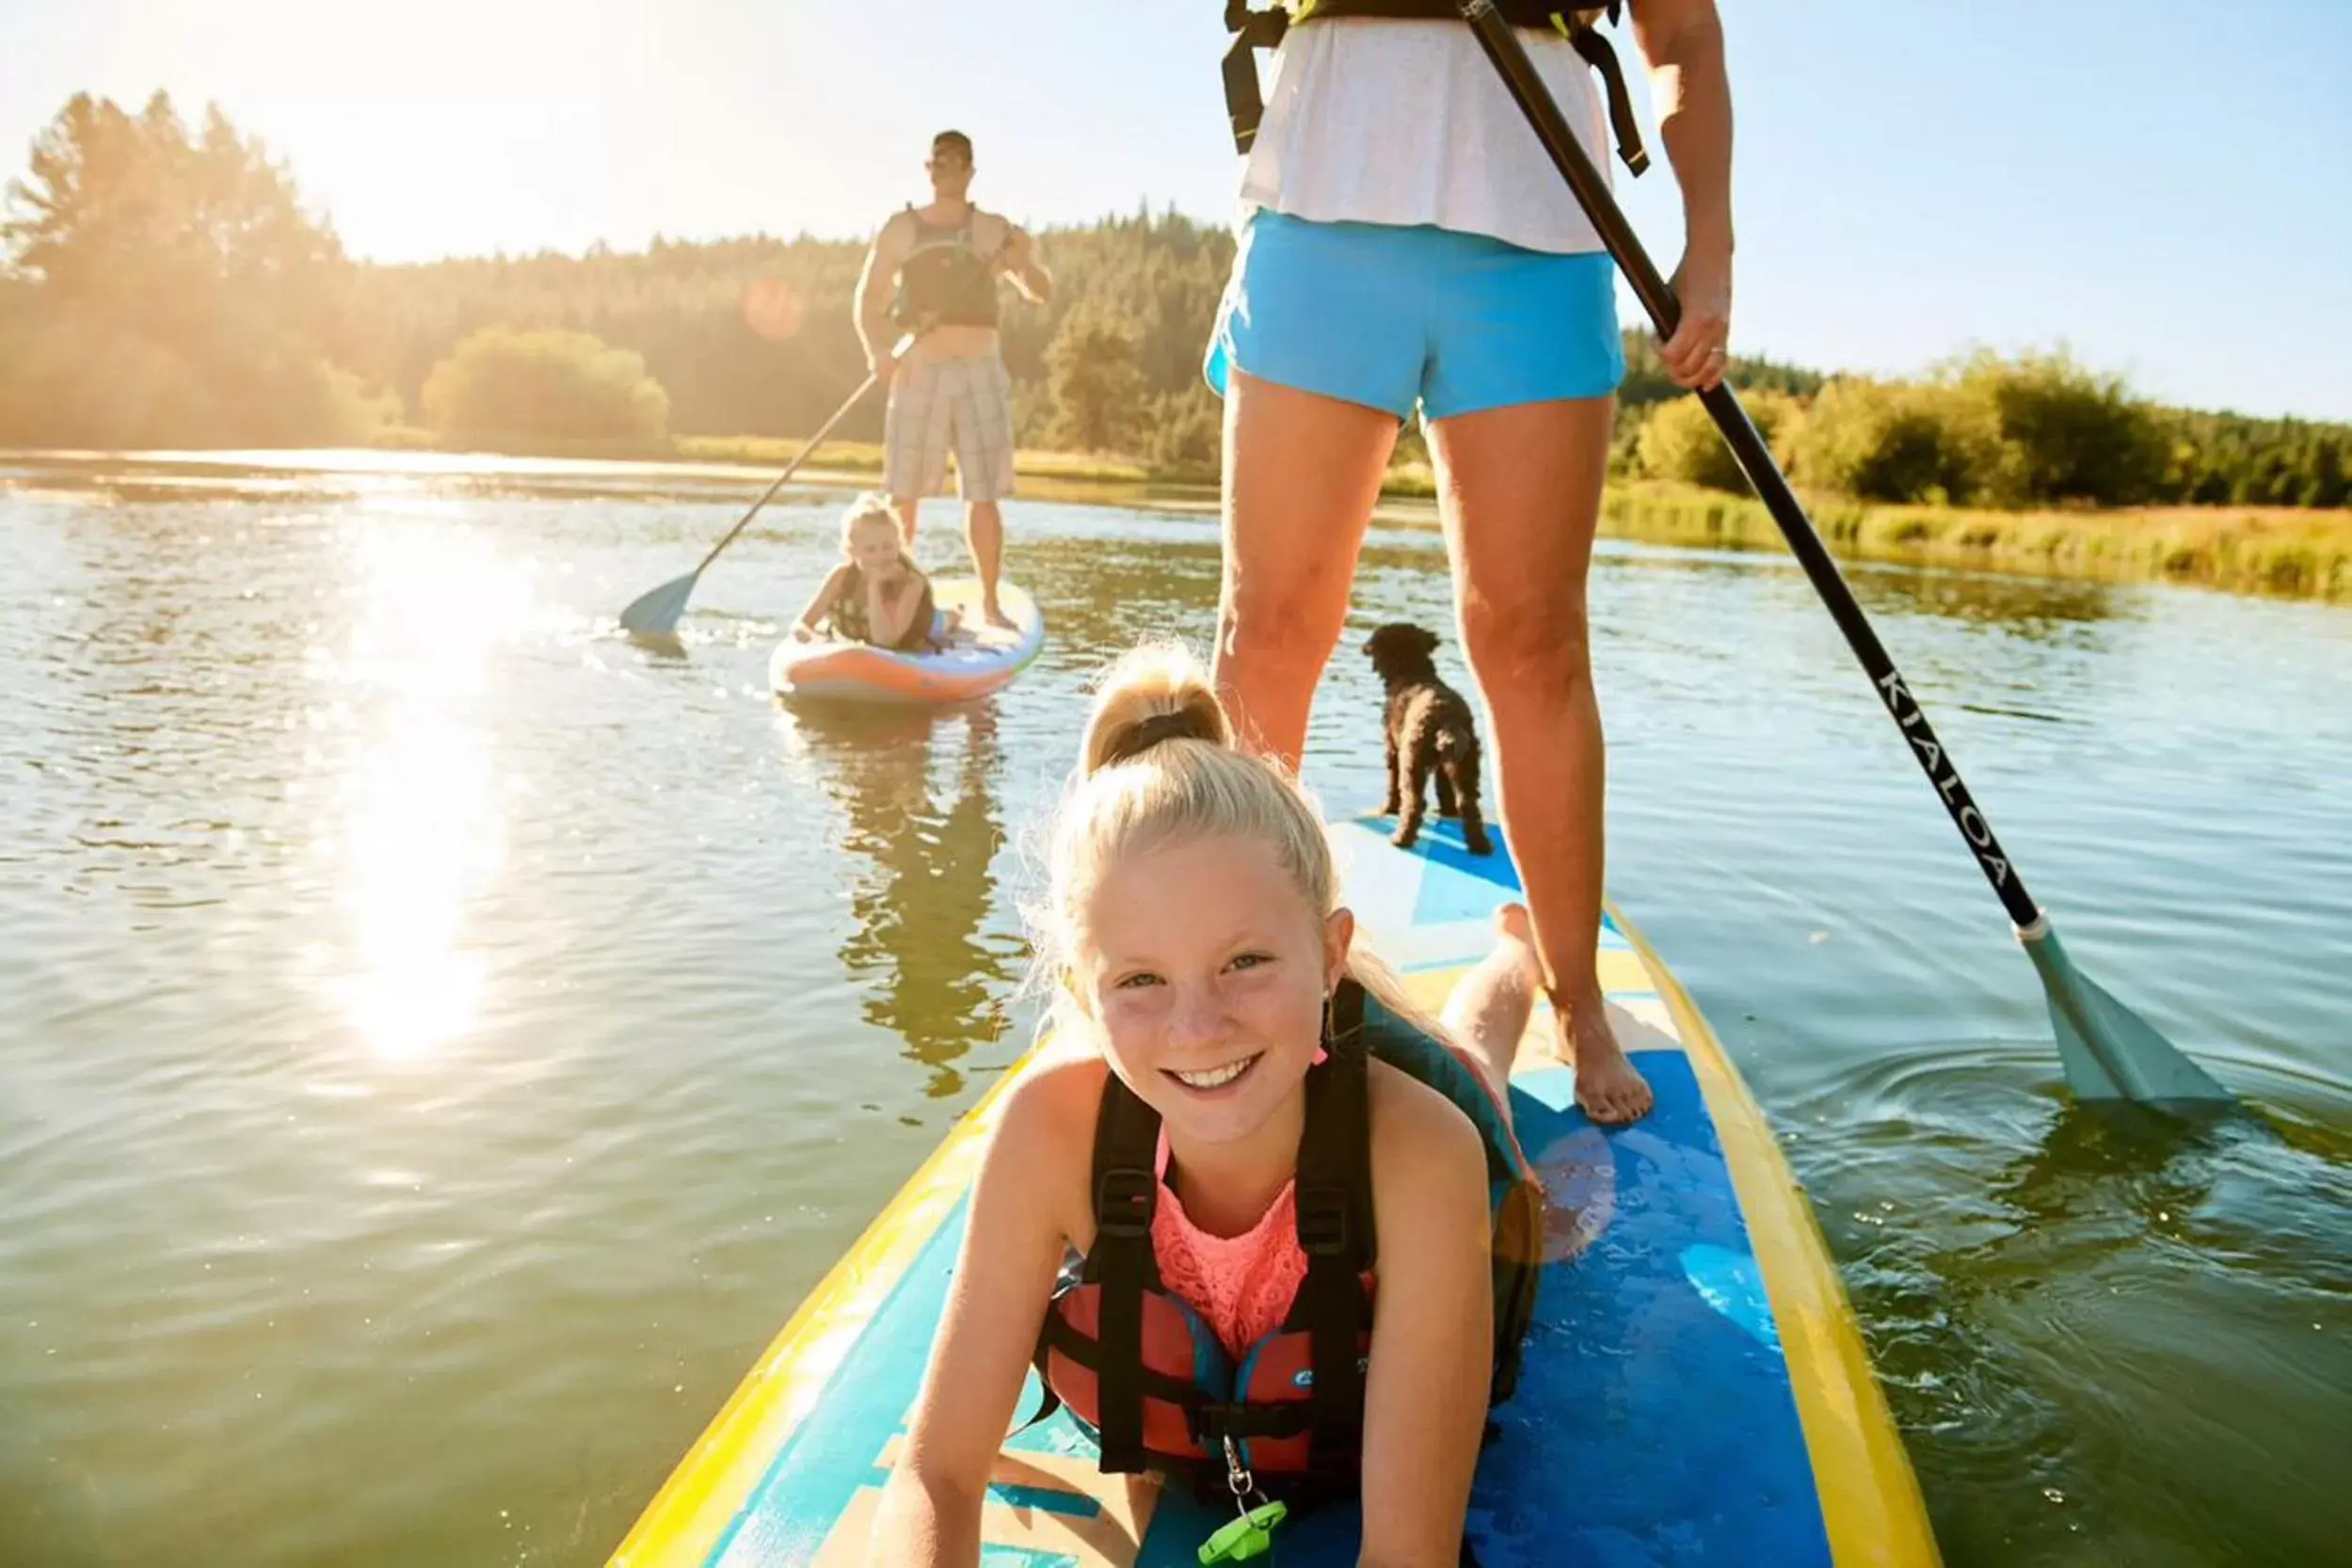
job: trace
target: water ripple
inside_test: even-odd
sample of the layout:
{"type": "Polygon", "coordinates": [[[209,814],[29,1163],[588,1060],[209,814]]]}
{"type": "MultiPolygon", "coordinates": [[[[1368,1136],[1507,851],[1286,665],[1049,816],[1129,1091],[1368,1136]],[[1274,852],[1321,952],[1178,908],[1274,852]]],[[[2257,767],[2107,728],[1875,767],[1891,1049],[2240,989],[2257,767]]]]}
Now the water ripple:
{"type": "MultiPolygon", "coordinates": [[[[756,488],[739,473],[529,462],[27,459],[0,463],[0,685],[16,742],[0,763],[0,1517],[44,1568],[132,1562],[597,1562],[780,1321],[1035,1026],[1016,904],[1037,873],[1032,845],[1104,656],[1141,636],[1208,637],[1218,573],[1213,518],[1025,501],[1008,509],[1019,575],[1053,620],[1046,654],[1000,699],[936,714],[834,718],[776,709],[763,683],[767,646],[831,557],[837,490],[791,489],[708,575],[674,649],[622,640],[616,607],[686,568],[756,488]]],[[[2160,1129],[2069,1107],[2029,966],[1846,649],[1784,559],[1607,545],[1592,590],[1610,760],[1610,884],[1708,1008],[1817,1203],[1954,1563],[2322,1561],[2352,1530],[2335,1476],[2352,1321],[2352,1015],[2349,615],[2172,590],[1859,568],[1854,585],[2079,960],[2248,1094],[2264,1125],[2160,1129]]],[[[1336,808],[1378,788],[1377,687],[1349,640],[1313,714],[1308,776],[1336,808]]],[[[1441,663],[1466,688],[1435,536],[1384,525],[1365,552],[1357,623],[1408,616],[1448,631],[1441,663]]],[[[920,539],[927,564],[958,565],[944,508],[920,539]]]]}

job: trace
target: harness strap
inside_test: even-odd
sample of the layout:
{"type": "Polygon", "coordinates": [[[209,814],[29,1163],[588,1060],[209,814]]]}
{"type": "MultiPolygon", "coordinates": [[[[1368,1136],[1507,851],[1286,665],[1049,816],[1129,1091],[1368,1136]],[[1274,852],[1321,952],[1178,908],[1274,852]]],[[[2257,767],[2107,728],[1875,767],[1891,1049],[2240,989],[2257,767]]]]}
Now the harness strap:
{"type": "MultiPolygon", "coordinates": [[[[1070,1362],[1095,1372],[1098,1381],[1103,1375],[1104,1352],[1099,1340],[1091,1340],[1058,1313],[1048,1313],[1041,1330],[1039,1362],[1048,1352],[1059,1353],[1070,1362]]],[[[1138,1380],[1144,1395],[1190,1409],[1203,1404],[1201,1391],[1190,1378],[1175,1377],[1148,1367],[1138,1367],[1138,1380]]]]}
{"type": "Polygon", "coordinates": [[[1097,1122],[1093,1161],[1096,1241],[1087,1258],[1086,1272],[1100,1287],[1099,1333],[1102,1364],[1096,1368],[1101,1470],[1105,1473],[1139,1473],[1145,1468],[1143,1417],[1144,1378],[1142,1316],[1144,1290],[1160,1285],[1149,1238],[1158,1184],[1154,1166],[1160,1117],[1112,1073],[1108,1077],[1097,1122]]]}
{"type": "MultiPolygon", "coordinates": [[[[1552,19],[1588,66],[1598,72],[1603,81],[1611,126],[1616,137],[1619,156],[1636,178],[1647,170],[1651,159],[1641,140],[1624,73],[1613,49],[1596,28],[1579,16],[1555,14],[1552,19]]],[[[1618,8],[1613,0],[1608,11],[1614,22],[1618,8]]]]}
{"type": "Polygon", "coordinates": [[[1250,11],[1247,0],[1227,0],[1224,14],[1225,28],[1235,36],[1222,66],[1227,106],[1238,153],[1249,153],[1265,111],[1254,52],[1277,48],[1287,34],[1290,20],[1288,12],[1278,4],[1271,10],[1250,11]]]}
{"type": "Polygon", "coordinates": [[[1193,1438],[1213,1455],[1224,1437],[1241,1440],[1263,1437],[1291,1438],[1312,1431],[1311,1401],[1298,1401],[1269,1405],[1253,1405],[1238,1400],[1230,1402],[1208,1402],[1188,1412],[1188,1424],[1193,1438]]]}
{"type": "Polygon", "coordinates": [[[1361,1275],[1374,1265],[1376,1249],[1371,1193],[1367,1053],[1363,1032],[1364,991],[1352,981],[1342,981],[1333,998],[1324,1046],[1328,1061],[1308,1074],[1305,1125],[1300,1144],[1296,1195],[1296,1234],[1308,1263],[1292,1315],[1307,1330],[1312,1374],[1311,1445],[1319,1462],[1332,1462],[1361,1448],[1364,1389],[1358,1345],[1366,1306],[1361,1275]]]}

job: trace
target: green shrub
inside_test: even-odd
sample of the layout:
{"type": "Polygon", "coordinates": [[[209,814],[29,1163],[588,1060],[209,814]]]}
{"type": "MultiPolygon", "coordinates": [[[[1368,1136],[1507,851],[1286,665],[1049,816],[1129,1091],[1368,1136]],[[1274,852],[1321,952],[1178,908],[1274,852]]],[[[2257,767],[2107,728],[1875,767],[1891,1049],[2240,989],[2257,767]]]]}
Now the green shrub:
{"type": "Polygon", "coordinates": [[[2175,462],[2173,444],[2153,408],[2130,397],[2119,377],[2096,376],[2059,354],[2029,354],[2011,361],[1982,353],[1945,373],[1939,382],[1985,410],[2001,442],[1999,473],[1992,488],[2000,499],[2015,504],[2083,501],[2112,505],[2139,504],[2158,497],[2175,462]]]}
{"type": "MultiPolygon", "coordinates": [[[[1695,396],[1685,395],[1654,406],[1640,423],[1634,447],[1640,470],[1650,477],[1679,481],[1739,494],[1752,493],[1747,479],[1705,406],[1695,396]]],[[[1771,391],[1759,391],[1742,394],[1741,405],[1777,457],[1783,442],[1801,421],[1800,405],[1789,394],[1771,391]]]]}
{"type": "Polygon", "coordinates": [[[1999,443],[1988,419],[1952,388],[1882,383],[1857,377],[1841,377],[1829,382],[1792,431],[1788,445],[1794,475],[1809,486],[1872,501],[1967,503],[1985,493],[1999,463],[1999,443]]]}
{"type": "Polygon", "coordinates": [[[604,440],[654,442],[665,440],[669,407],[666,392],[648,373],[638,353],[612,347],[592,334],[552,330],[526,332],[489,327],[469,335],[427,376],[421,399],[424,423],[446,440],[520,442],[604,440]]]}

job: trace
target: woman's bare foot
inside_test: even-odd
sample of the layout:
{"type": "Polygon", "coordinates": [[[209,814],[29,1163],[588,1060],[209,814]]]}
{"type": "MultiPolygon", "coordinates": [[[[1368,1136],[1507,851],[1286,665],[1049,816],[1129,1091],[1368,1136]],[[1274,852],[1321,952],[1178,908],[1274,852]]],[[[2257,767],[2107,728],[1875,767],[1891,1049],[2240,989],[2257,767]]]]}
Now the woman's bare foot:
{"type": "MultiPolygon", "coordinates": [[[[1620,1126],[1638,1119],[1651,1109],[1655,1096],[1643,1077],[1634,1068],[1608,1025],[1605,1003],[1596,996],[1587,1006],[1576,1010],[1576,1017],[1554,998],[1556,1054],[1576,1070],[1577,1101],[1593,1122],[1620,1126]]],[[[1544,980],[1528,912],[1523,904],[1510,903],[1497,909],[1495,924],[1505,942],[1516,945],[1537,990],[1543,990],[1544,980]]]]}
{"type": "Polygon", "coordinates": [[[1654,1094],[1646,1080],[1632,1064],[1608,1025],[1605,1004],[1596,994],[1587,1004],[1569,1010],[1554,996],[1555,1035],[1562,1058],[1575,1069],[1576,1100],[1594,1123],[1605,1125],[1626,1125],[1647,1113],[1654,1104],[1654,1094]]]}

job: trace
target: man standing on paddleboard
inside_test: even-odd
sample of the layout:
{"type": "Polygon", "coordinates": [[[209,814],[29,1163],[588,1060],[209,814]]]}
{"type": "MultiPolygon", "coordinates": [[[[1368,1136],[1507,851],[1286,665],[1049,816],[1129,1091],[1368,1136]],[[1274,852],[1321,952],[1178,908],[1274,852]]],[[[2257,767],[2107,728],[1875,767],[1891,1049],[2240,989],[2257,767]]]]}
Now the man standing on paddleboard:
{"type": "Polygon", "coordinates": [[[998,277],[1007,277],[1029,301],[1042,305],[1051,295],[1052,277],[1036,259],[1030,235],[1003,216],[978,209],[967,196],[974,170],[972,143],[965,134],[950,129],[935,136],[926,167],[935,195],[925,207],[908,206],[884,222],[868,253],[857,294],[856,326],[872,371],[887,387],[885,488],[897,509],[907,546],[913,546],[921,497],[945,494],[948,452],[955,451],[960,493],[967,504],[967,538],[990,624],[1011,627],[998,601],[1004,539],[1000,503],[1015,488],[1015,457],[1009,379],[1000,352],[998,277]],[[899,334],[921,331],[902,363],[891,348],[899,334]]]}

